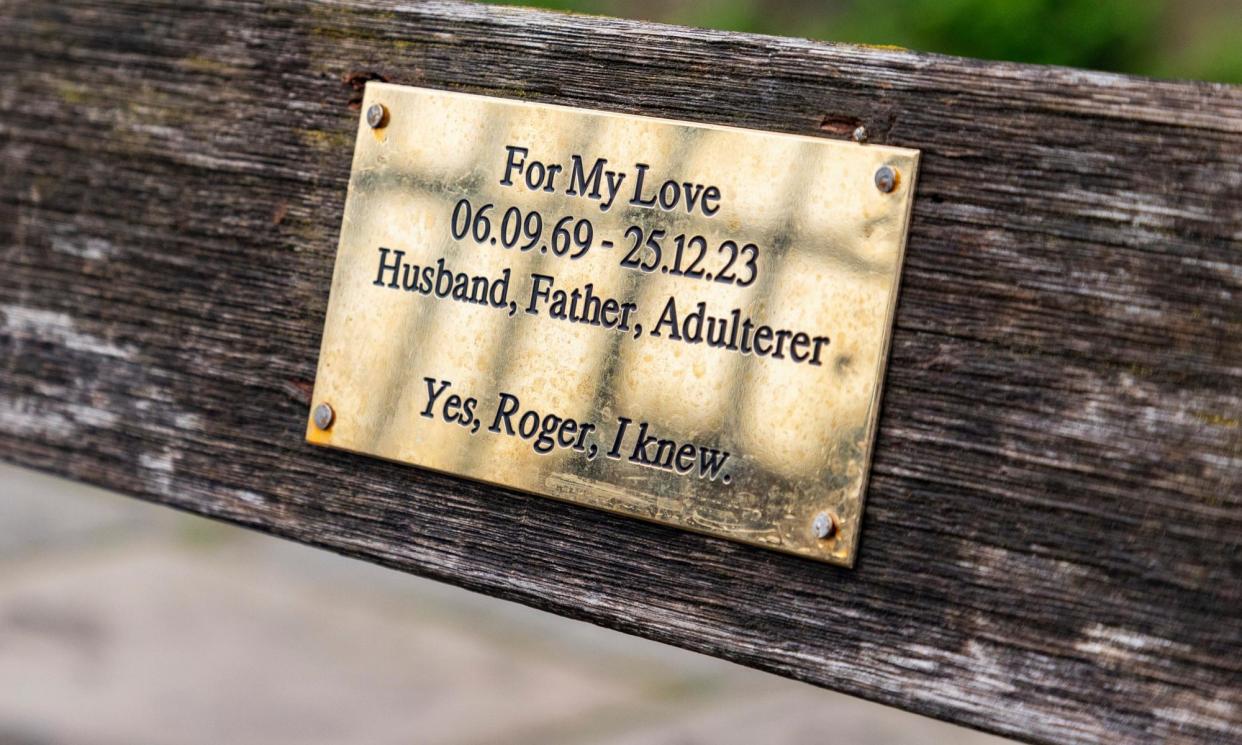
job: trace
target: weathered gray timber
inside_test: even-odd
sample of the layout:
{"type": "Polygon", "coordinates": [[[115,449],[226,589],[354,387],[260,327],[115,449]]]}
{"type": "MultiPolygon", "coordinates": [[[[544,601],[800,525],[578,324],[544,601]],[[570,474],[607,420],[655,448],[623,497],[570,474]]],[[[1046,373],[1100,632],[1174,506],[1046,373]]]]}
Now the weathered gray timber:
{"type": "Polygon", "coordinates": [[[0,16],[0,458],[942,718],[1038,742],[1239,741],[1242,718],[1242,89],[456,4],[5,1],[0,16]],[[923,158],[857,567],[847,570],[304,444],[303,433],[351,158],[359,89],[371,79],[826,137],[845,137],[861,123],[874,141],[922,149],[923,158]]]}

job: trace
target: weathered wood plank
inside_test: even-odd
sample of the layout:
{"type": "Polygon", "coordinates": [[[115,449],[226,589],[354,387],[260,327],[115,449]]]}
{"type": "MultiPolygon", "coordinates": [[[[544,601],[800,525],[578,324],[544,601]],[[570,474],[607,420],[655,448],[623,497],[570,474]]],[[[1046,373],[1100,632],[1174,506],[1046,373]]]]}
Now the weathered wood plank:
{"type": "Polygon", "coordinates": [[[447,3],[392,7],[377,3],[9,2],[0,14],[0,457],[561,613],[983,729],[1044,742],[1237,741],[1242,717],[1242,89],[968,60],[447,3]],[[923,159],[858,565],[849,571],[303,444],[304,424],[348,173],[358,88],[367,78],[779,131],[844,136],[861,122],[877,141],[922,149],[923,159]]]}

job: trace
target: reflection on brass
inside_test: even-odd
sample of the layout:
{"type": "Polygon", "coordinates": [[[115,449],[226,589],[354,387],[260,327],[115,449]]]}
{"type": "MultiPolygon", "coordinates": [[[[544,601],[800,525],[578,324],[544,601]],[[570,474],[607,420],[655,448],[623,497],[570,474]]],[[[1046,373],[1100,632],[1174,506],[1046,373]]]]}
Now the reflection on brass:
{"type": "Polygon", "coordinates": [[[917,165],[918,151],[605,113],[371,82],[362,111],[384,111],[381,128],[360,123],[313,398],[335,411],[330,429],[307,422],[307,440],[840,564],[853,563],[917,165]]]}

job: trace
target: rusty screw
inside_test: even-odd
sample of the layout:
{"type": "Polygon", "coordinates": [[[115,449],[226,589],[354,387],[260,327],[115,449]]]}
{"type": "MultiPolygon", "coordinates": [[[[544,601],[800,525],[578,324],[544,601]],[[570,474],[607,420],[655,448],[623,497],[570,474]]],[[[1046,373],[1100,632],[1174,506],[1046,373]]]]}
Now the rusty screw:
{"type": "Polygon", "coordinates": [[[381,104],[375,103],[368,108],[366,114],[366,120],[369,126],[374,129],[379,129],[384,127],[388,122],[388,110],[381,104]]]}
{"type": "Polygon", "coordinates": [[[868,139],[868,133],[865,127],[860,125],[853,132],[853,138],[856,142],[863,143],[868,139]]]}
{"type": "Polygon", "coordinates": [[[328,430],[333,425],[335,418],[335,413],[332,407],[328,403],[324,402],[317,405],[313,413],[313,422],[316,428],[323,430],[328,430]]]}
{"type": "Polygon", "coordinates": [[[816,537],[822,540],[830,538],[834,536],[838,529],[838,520],[834,514],[825,511],[817,514],[813,520],[812,525],[812,530],[816,537]]]}
{"type": "Polygon", "coordinates": [[[897,171],[888,165],[884,165],[876,171],[874,179],[876,187],[883,193],[889,193],[893,192],[897,185],[899,180],[899,175],[897,171]]]}

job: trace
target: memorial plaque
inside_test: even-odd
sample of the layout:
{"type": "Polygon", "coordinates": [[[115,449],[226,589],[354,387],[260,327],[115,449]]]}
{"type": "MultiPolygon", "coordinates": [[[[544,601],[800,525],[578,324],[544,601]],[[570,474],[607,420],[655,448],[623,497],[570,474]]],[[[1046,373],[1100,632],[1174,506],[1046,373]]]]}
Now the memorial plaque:
{"type": "Polygon", "coordinates": [[[310,441],[839,564],[853,564],[918,160],[912,150],[601,112],[371,82],[366,88],[307,432],[310,441]]]}

